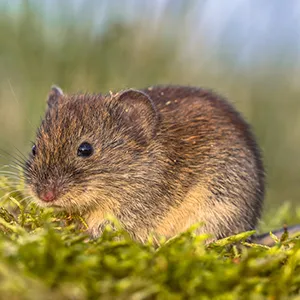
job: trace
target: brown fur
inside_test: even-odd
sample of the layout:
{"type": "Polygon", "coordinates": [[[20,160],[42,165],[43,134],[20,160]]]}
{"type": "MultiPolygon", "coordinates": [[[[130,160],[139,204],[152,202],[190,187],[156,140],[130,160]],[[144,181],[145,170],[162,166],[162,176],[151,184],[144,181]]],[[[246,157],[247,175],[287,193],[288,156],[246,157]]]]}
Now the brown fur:
{"type": "Polygon", "coordinates": [[[100,234],[107,214],[115,216],[134,239],[144,242],[151,233],[171,237],[183,231],[196,222],[204,222],[204,226],[199,228],[198,233],[210,233],[219,238],[247,230],[254,229],[260,216],[264,194],[264,171],[259,149],[248,125],[239,114],[227,101],[210,91],[198,88],[175,86],[153,87],[140,91],[131,90],[115,94],[103,95],[80,94],[76,95],[62,95],[60,90],[55,90],[50,93],[46,115],[37,134],[36,145],[37,153],[35,157],[31,155],[25,167],[26,182],[30,192],[40,205],[59,206],[71,212],[76,211],[81,213],[86,219],[92,234],[96,236],[100,234]],[[77,156],[77,149],[82,142],[88,142],[94,146],[94,155],[85,158],[77,156]],[[49,190],[55,191],[56,199],[50,202],[41,202],[40,193],[49,190]]]}

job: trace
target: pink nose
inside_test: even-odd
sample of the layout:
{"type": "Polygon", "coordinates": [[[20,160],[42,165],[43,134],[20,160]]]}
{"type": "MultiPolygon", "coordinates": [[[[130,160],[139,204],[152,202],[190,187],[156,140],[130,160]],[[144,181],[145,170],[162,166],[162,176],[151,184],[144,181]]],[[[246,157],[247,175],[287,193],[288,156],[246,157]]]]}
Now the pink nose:
{"type": "Polygon", "coordinates": [[[40,194],[40,199],[46,202],[50,202],[55,200],[55,195],[53,191],[49,190],[49,191],[44,192],[40,194]]]}

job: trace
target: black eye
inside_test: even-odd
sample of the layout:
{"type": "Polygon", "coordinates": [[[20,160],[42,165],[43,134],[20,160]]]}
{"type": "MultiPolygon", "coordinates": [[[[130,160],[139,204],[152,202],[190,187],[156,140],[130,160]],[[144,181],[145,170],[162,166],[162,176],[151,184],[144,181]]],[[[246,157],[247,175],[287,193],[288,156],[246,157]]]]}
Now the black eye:
{"type": "Polygon", "coordinates": [[[37,151],[35,143],[32,147],[32,155],[35,156],[37,151]]]}
{"type": "Polygon", "coordinates": [[[79,147],[77,151],[77,155],[81,157],[88,157],[92,155],[93,153],[93,149],[92,145],[86,142],[82,143],[79,147]]]}

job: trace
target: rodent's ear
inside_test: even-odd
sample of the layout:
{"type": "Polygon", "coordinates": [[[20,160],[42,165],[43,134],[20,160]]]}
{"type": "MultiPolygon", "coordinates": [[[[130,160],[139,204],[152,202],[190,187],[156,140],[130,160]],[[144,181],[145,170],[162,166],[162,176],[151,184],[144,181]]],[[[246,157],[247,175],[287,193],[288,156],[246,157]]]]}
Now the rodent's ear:
{"type": "Polygon", "coordinates": [[[59,100],[63,95],[63,90],[56,86],[52,86],[50,91],[48,95],[48,99],[47,102],[48,108],[52,108],[52,107],[56,106],[59,100]]]}
{"type": "Polygon", "coordinates": [[[155,136],[157,127],[158,119],[158,115],[153,102],[149,96],[144,92],[132,89],[121,92],[117,97],[118,101],[118,105],[121,109],[120,110],[122,120],[126,122],[131,128],[134,128],[134,133],[132,130],[132,136],[137,138],[136,139],[141,142],[147,142],[155,136]]]}

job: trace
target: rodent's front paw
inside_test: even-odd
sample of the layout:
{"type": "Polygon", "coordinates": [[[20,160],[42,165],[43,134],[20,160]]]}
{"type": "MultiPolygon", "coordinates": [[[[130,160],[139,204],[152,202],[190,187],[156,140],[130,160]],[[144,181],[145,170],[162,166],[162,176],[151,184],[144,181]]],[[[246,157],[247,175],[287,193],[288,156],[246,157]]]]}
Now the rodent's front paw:
{"type": "Polygon", "coordinates": [[[95,239],[99,237],[101,235],[100,224],[99,226],[93,227],[87,229],[87,233],[88,233],[91,239],[95,239]]]}

